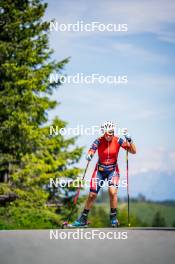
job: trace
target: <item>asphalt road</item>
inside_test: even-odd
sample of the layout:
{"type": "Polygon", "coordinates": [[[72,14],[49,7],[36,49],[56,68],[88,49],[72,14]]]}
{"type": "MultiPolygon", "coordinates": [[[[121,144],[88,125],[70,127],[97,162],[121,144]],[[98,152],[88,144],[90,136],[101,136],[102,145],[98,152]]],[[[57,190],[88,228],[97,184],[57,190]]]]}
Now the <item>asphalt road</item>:
{"type": "Polygon", "coordinates": [[[80,264],[88,264],[92,263],[101,264],[105,263],[108,264],[112,263],[125,264],[175,264],[175,230],[171,230],[127,229],[91,229],[60,230],[38,230],[4,231],[0,231],[0,264],[56,264],[54,263],[65,264],[73,263],[80,264]]]}

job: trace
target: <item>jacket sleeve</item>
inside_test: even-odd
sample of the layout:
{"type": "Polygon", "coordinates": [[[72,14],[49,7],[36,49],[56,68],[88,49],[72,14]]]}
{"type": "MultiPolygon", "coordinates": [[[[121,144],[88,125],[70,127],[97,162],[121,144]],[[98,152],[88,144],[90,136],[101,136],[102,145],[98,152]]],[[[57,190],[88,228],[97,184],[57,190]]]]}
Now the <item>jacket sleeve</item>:
{"type": "Polygon", "coordinates": [[[93,143],[88,151],[88,155],[89,155],[93,156],[98,148],[99,144],[100,144],[100,140],[98,139],[96,139],[93,143]]]}
{"type": "Polygon", "coordinates": [[[121,147],[126,150],[129,150],[130,146],[130,143],[129,143],[121,138],[120,139],[119,137],[118,142],[120,146],[121,147]]]}

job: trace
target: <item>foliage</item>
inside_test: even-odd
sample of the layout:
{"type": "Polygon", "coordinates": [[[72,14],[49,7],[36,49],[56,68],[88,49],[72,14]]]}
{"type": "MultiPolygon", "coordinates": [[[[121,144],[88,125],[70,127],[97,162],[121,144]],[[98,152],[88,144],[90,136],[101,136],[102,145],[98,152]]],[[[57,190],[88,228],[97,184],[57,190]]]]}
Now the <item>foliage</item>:
{"type": "Polygon", "coordinates": [[[154,216],[153,219],[152,223],[152,227],[165,227],[166,225],[166,223],[164,217],[162,217],[159,211],[157,211],[154,216]]]}
{"type": "MultiPolygon", "coordinates": [[[[99,205],[94,206],[91,211],[89,219],[90,221],[91,226],[96,227],[110,227],[109,214],[109,210],[108,206],[104,206],[99,204],[99,205]]],[[[126,208],[123,208],[118,210],[117,218],[118,218],[120,225],[120,227],[126,227],[128,226],[127,217],[127,213],[126,208]]],[[[146,224],[144,223],[138,218],[132,214],[131,213],[130,222],[132,227],[139,227],[146,226],[146,224]]]]}
{"type": "Polygon", "coordinates": [[[161,216],[163,216],[165,219],[166,225],[167,227],[171,227],[173,222],[175,218],[175,207],[173,202],[171,203],[167,203],[163,202],[161,203],[157,203],[153,201],[145,202],[137,202],[131,201],[130,207],[131,209],[132,214],[136,215],[138,218],[142,219],[143,222],[147,223],[148,226],[152,226],[153,219],[155,214],[155,212],[160,212],[161,216]]]}
{"type": "MultiPolygon", "coordinates": [[[[0,186],[0,194],[16,193],[18,196],[18,200],[0,208],[0,228],[44,228],[59,224],[61,220],[60,214],[64,217],[64,211],[56,203],[56,207],[47,207],[46,204],[50,201],[55,199],[54,195],[47,187],[50,178],[55,178],[63,176],[74,178],[82,171],[75,166],[82,154],[82,148],[75,147],[76,138],[65,138],[61,135],[49,135],[48,115],[48,111],[55,108],[59,103],[50,98],[54,90],[61,83],[49,82],[49,77],[51,73],[62,73],[64,66],[68,63],[69,59],[67,58],[57,62],[52,59],[52,51],[49,47],[48,35],[49,31],[49,22],[42,20],[48,4],[38,0],[26,0],[22,1],[16,0],[0,0],[0,80],[0,120],[1,124],[0,135],[0,176],[5,170],[8,174],[10,180],[0,186]]],[[[57,117],[53,120],[52,125],[62,128],[68,124],[57,117]]],[[[66,215],[70,210],[71,206],[67,205],[65,209],[66,215]]],[[[53,201],[60,204],[63,201],[53,201]]]]}
{"type": "Polygon", "coordinates": [[[93,206],[93,208],[91,210],[89,220],[92,227],[105,227],[109,226],[109,215],[106,211],[102,206],[93,206]]]}

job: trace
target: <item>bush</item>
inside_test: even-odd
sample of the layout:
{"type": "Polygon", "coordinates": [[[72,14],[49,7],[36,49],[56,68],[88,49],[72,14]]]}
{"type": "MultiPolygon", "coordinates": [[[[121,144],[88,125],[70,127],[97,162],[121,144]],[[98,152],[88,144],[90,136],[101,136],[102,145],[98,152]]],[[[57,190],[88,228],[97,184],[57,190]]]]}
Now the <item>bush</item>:
{"type": "Polygon", "coordinates": [[[157,211],[154,216],[153,219],[152,223],[152,227],[165,227],[166,225],[164,217],[162,217],[159,211],[157,211]]]}

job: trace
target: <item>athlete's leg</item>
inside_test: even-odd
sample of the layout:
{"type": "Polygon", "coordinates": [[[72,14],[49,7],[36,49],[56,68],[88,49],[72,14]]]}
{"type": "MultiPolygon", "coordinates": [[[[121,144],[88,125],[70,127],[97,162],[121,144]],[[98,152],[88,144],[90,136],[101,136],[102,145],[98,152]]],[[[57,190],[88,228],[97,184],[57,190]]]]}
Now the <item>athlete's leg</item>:
{"type": "Polygon", "coordinates": [[[93,192],[89,192],[89,194],[87,200],[85,204],[85,208],[86,210],[90,210],[93,204],[96,199],[97,195],[97,193],[93,192]]]}
{"type": "Polygon", "coordinates": [[[98,170],[97,166],[96,166],[91,179],[90,190],[90,191],[89,195],[85,204],[85,207],[79,218],[73,223],[73,226],[83,226],[87,225],[88,215],[89,211],[91,208],[97,196],[98,192],[100,189],[99,181],[102,179],[102,175],[98,170]]]}
{"type": "Polygon", "coordinates": [[[88,217],[89,211],[91,208],[96,198],[97,194],[98,193],[90,192],[87,200],[85,204],[85,207],[80,216],[73,224],[73,226],[77,226],[75,227],[82,226],[86,226],[88,221],[88,217]]]}
{"type": "Polygon", "coordinates": [[[85,208],[86,210],[90,210],[93,204],[96,199],[98,193],[100,189],[100,181],[104,180],[102,175],[98,170],[98,166],[96,164],[96,166],[93,173],[90,184],[90,190],[87,200],[85,204],[85,208]]]}
{"type": "Polygon", "coordinates": [[[117,198],[118,191],[119,175],[116,171],[114,171],[110,173],[108,177],[108,185],[109,185],[108,189],[110,201],[110,207],[111,209],[110,214],[110,218],[111,226],[117,226],[118,224],[117,215],[118,197],[117,198]]]}
{"type": "Polygon", "coordinates": [[[110,208],[117,208],[118,203],[117,192],[117,188],[115,186],[111,185],[108,187],[109,196],[110,200],[110,208]]]}
{"type": "Polygon", "coordinates": [[[113,208],[117,208],[118,202],[117,196],[118,190],[119,179],[119,175],[118,171],[114,170],[115,171],[110,172],[108,176],[108,187],[109,185],[108,189],[110,201],[110,207],[113,208]]]}

